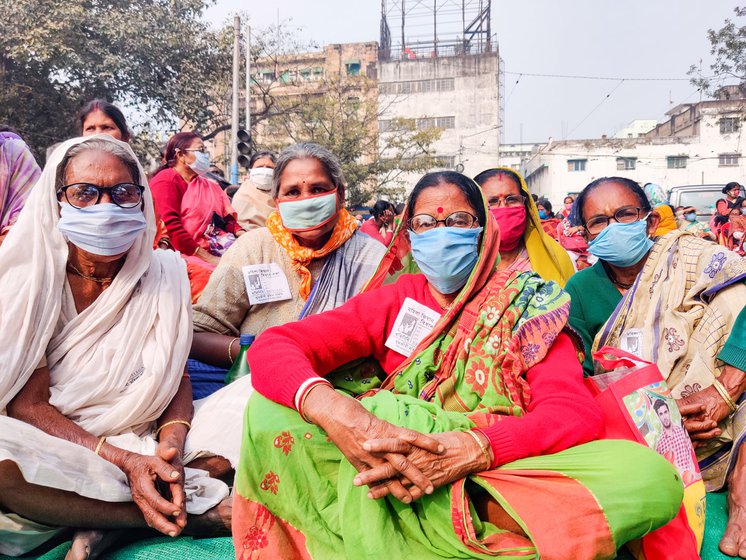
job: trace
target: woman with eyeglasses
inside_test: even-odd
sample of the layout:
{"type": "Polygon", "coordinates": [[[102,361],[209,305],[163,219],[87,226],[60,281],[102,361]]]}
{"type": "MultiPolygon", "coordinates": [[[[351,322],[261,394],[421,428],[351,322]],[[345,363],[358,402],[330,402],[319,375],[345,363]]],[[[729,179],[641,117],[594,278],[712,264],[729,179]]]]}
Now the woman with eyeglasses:
{"type": "MultiPolygon", "coordinates": [[[[730,488],[741,496],[746,495],[746,471],[741,466],[744,447],[739,446],[746,437],[746,415],[740,403],[746,384],[746,353],[732,349],[746,347],[743,329],[733,327],[746,301],[746,260],[733,253],[690,232],[677,230],[659,238],[653,236],[661,220],[638,183],[626,178],[608,177],[595,180],[582,191],[576,202],[580,224],[584,226],[589,242],[589,249],[600,261],[572,277],[566,287],[572,298],[570,325],[583,337],[586,353],[585,371],[588,376],[603,370],[592,362],[591,353],[604,346],[619,347],[657,364],[678,402],[685,427],[694,443],[707,490],[721,490],[730,474],[730,488]]],[[[736,555],[746,544],[746,536],[740,528],[746,511],[739,498],[730,502],[732,521],[719,547],[729,555],[736,555]]]]}
{"type": "Polygon", "coordinates": [[[245,230],[238,224],[236,214],[228,197],[217,183],[205,177],[210,168],[210,158],[202,138],[194,132],[180,132],[170,138],[164,150],[163,164],[150,181],[151,189],[169,233],[173,246],[185,256],[195,256],[215,267],[225,251],[245,230]]]}
{"type": "Polygon", "coordinates": [[[218,450],[227,438],[234,442],[240,437],[240,424],[201,422],[197,413],[193,418],[191,384],[184,368],[191,342],[191,307],[189,286],[183,261],[172,251],[152,250],[155,218],[146,176],[128,145],[103,134],[88,138],[76,138],[62,143],[50,158],[24,210],[0,250],[0,329],[9,336],[0,347],[0,409],[8,413],[0,416],[0,554],[25,554],[69,527],[77,528],[68,559],[97,558],[110,539],[103,530],[149,528],[173,537],[182,532],[218,533],[230,527],[229,486],[205,472],[223,476],[238,459],[218,450]]]}
{"type": "Polygon", "coordinates": [[[571,257],[543,228],[537,207],[522,176],[511,168],[494,168],[482,172],[473,179],[481,187],[489,206],[489,210],[499,224],[501,234],[499,270],[534,271],[546,280],[552,280],[563,286],[575,271],[571,257]]]}
{"type": "Polygon", "coordinates": [[[617,546],[667,522],[678,510],[683,491],[671,465],[653,451],[629,441],[594,441],[601,430],[600,411],[584,385],[573,339],[566,331],[570,298],[555,282],[546,282],[534,274],[496,269],[500,259],[500,231],[477,184],[455,171],[426,174],[413,189],[400,227],[380,267],[362,294],[334,310],[265,331],[248,352],[256,392],[248,404],[234,504],[234,548],[255,558],[482,558],[488,556],[590,559],[614,557],[617,546]],[[411,259],[422,273],[401,275],[398,259],[411,259]]]}

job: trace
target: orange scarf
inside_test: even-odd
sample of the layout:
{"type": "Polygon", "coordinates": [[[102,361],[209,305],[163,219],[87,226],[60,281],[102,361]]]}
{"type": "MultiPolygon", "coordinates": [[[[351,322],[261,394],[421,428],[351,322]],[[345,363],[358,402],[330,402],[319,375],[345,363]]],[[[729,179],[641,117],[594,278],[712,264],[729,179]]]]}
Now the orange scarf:
{"type": "Polygon", "coordinates": [[[357,220],[344,208],[339,211],[339,218],[329,239],[321,249],[315,250],[300,245],[292,234],[283,226],[280,215],[277,211],[272,212],[267,219],[266,225],[275,240],[286,252],[291,259],[293,269],[301,275],[300,296],[306,301],[311,293],[312,283],[312,276],[307,267],[312,260],[324,257],[332,252],[349,240],[357,228],[357,220]]]}

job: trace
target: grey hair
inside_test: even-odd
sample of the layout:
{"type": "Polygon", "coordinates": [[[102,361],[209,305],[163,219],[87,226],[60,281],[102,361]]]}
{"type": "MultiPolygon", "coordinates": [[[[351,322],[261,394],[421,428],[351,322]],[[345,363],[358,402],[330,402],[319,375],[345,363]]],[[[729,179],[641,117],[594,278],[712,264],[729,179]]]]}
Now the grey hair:
{"type": "Polygon", "coordinates": [[[338,191],[345,189],[345,182],[340,163],[336,156],[326,148],[316,143],[298,143],[285,148],[278,157],[274,171],[271,195],[274,199],[278,198],[280,183],[280,178],[284,170],[291,161],[299,159],[315,159],[321,163],[329,175],[332,182],[338,191]]]}
{"type": "Polygon", "coordinates": [[[128,150],[119,143],[98,138],[92,138],[92,139],[82,142],[70,148],[63,158],[57,169],[55,185],[55,191],[58,191],[65,183],[66,172],[70,162],[76,157],[82,153],[88,151],[96,151],[110,154],[118,158],[127,168],[132,178],[133,183],[141,183],[140,169],[136,160],[128,150]]]}

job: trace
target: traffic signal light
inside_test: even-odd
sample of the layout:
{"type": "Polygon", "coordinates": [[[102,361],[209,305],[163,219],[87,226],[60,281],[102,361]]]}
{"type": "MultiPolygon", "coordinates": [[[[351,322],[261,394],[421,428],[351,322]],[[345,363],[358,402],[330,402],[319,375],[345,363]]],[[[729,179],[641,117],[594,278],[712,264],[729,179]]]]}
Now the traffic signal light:
{"type": "Polygon", "coordinates": [[[239,155],[238,158],[238,163],[242,166],[248,169],[249,167],[250,156],[252,152],[251,141],[251,136],[249,131],[240,128],[237,133],[237,147],[239,155]]]}

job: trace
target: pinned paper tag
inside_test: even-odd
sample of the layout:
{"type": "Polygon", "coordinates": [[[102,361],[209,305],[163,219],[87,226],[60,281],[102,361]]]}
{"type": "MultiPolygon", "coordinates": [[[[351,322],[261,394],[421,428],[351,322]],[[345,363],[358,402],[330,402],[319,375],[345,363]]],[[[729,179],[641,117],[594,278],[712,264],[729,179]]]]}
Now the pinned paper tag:
{"type": "Polygon", "coordinates": [[[441,315],[435,311],[420,303],[410,298],[406,298],[403,305],[398,314],[391,333],[386,341],[385,346],[407,357],[411,355],[422,340],[430,334],[441,315]]]}
{"type": "Polygon", "coordinates": [[[622,334],[620,341],[620,348],[625,351],[633,354],[638,357],[643,358],[643,331],[640,329],[629,329],[622,334]]]}
{"type": "Polygon", "coordinates": [[[241,267],[250,304],[253,305],[286,300],[291,299],[291,294],[287,278],[281,268],[277,263],[270,263],[266,264],[249,265],[241,267]]]}

